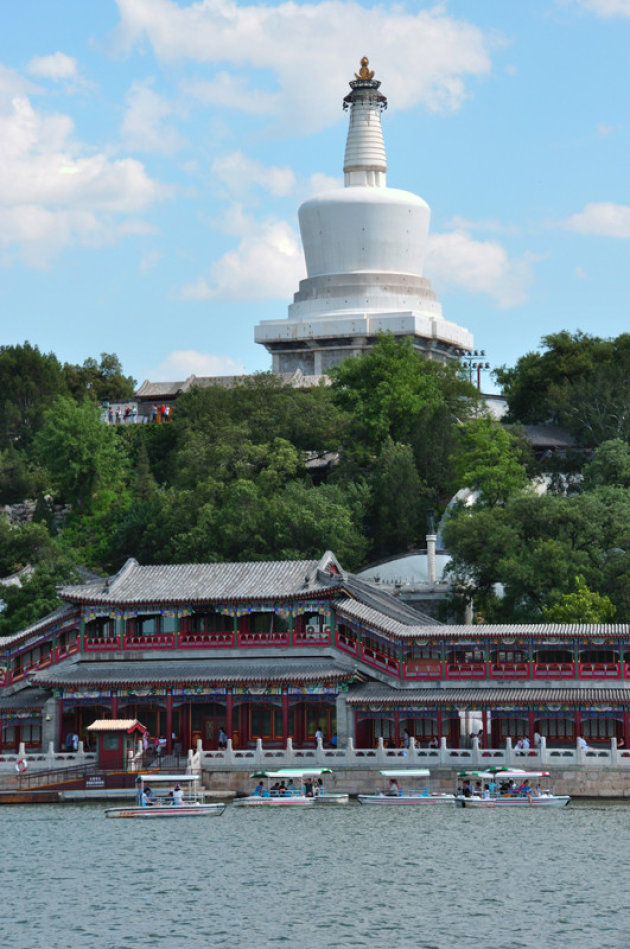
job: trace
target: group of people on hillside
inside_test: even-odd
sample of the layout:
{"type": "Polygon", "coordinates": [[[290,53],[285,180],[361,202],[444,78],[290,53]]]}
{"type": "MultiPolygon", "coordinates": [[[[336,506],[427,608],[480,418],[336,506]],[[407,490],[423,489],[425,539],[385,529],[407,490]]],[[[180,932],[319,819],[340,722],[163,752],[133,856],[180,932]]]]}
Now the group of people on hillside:
{"type": "Polygon", "coordinates": [[[156,423],[168,422],[172,420],[172,407],[168,404],[152,404],[151,411],[150,419],[147,415],[138,413],[138,405],[135,403],[131,403],[124,406],[120,405],[109,405],[107,408],[107,421],[110,425],[117,424],[125,424],[146,423],[149,421],[156,423]]]}

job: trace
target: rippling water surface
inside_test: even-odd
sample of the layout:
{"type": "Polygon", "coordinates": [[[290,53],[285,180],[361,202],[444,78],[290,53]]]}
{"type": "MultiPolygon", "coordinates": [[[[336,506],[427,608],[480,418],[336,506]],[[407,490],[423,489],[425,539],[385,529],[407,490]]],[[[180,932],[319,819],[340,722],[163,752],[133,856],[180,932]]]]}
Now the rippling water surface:
{"type": "Polygon", "coordinates": [[[627,885],[630,848],[630,808],[627,804],[573,803],[565,810],[472,811],[446,806],[419,808],[322,807],[269,811],[226,808],[222,818],[172,821],[105,820],[100,804],[0,807],[0,946],[15,949],[163,949],[301,947],[395,947],[399,949],[450,949],[454,947],[617,949],[630,946],[627,885]]]}

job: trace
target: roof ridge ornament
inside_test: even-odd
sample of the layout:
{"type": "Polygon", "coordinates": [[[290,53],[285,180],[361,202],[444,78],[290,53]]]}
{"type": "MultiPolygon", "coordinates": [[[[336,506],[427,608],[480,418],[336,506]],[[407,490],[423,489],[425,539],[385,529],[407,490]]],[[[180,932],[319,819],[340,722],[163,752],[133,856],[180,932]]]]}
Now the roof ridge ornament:
{"type": "Polygon", "coordinates": [[[374,71],[368,69],[369,63],[368,57],[364,56],[360,62],[360,67],[359,74],[355,73],[355,80],[372,80],[374,76],[374,71]]]}

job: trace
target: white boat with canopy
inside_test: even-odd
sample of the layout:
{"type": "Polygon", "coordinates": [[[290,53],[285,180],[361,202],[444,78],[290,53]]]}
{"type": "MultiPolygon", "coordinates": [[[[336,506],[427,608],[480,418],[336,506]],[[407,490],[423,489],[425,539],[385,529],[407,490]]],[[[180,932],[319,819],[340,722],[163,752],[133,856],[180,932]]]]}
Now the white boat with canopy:
{"type": "Polygon", "coordinates": [[[458,773],[458,787],[455,799],[458,806],[469,808],[512,807],[565,807],[570,801],[570,795],[555,795],[549,789],[541,787],[541,780],[549,777],[551,772],[495,768],[481,771],[463,771],[458,773]]]}
{"type": "Polygon", "coordinates": [[[250,776],[259,780],[254,792],[246,797],[235,799],[234,806],[240,807],[249,806],[257,807],[264,806],[309,806],[326,803],[349,803],[349,794],[330,794],[324,787],[324,777],[333,773],[329,768],[312,768],[310,769],[282,769],[275,771],[257,771],[250,776]]]}
{"type": "Polygon", "coordinates": [[[378,772],[387,780],[384,788],[375,794],[359,794],[358,799],[361,804],[390,805],[425,805],[452,804],[456,797],[451,793],[442,793],[431,790],[427,782],[430,776],[430,771],[426,769],[389,769],[378,772]]]}
{"type": "Polygon", "coordinates": [[[198,776],[189,774],[169,774],[158,772],[138,774],[136,781],[136,802],[132,805],[120,807],[107,808],[104,815],[108,818],[135,818],[148,819],[221,816],[226,806],[222,803],[204,803],[200,789],[198,776]]]}

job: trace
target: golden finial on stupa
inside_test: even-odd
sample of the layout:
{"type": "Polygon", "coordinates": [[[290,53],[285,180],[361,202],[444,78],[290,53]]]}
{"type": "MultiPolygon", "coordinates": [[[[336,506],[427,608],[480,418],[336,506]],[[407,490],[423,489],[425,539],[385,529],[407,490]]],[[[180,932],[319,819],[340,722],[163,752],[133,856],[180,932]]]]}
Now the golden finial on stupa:
{"type": "Polygon", "coordinates": [[[368,69],[369,64],[369,60],[367,57],[363,57],[360,62],[361,62],[361,67],[358,74],[356,72],[354,77],[358,80],[372,80],[374,76],[374,71],[368,69]]]}

